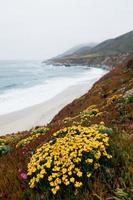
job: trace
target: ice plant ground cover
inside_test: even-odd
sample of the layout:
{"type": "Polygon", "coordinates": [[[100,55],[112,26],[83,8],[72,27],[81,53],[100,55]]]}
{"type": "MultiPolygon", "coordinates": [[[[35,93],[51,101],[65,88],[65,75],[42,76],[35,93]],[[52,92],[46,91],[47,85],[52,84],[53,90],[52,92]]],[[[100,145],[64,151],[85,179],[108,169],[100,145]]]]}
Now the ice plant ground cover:
{"type": "Polygon", "coordinates": [[[96,125],[90,127],[74,126],[62,129],[52,135],[55,136],[48,142],[43,144],[42,146],[38,148],[36,152],[32,157],[28,166],[28,174],[30,177],[30,188],[38,187],[40,189],[48,192],[48,190],[55,194],[59,191],[67,191],[71,190],[75,191],[76,188],[79,188],[88,183],[90,178],[94,171],[102,165],[107,165],[107,159],[110,159],[112,156],[108,154],[107,150],[109,146],[109,138],[107,134],[100,133],[100,126],[96,125]]]}

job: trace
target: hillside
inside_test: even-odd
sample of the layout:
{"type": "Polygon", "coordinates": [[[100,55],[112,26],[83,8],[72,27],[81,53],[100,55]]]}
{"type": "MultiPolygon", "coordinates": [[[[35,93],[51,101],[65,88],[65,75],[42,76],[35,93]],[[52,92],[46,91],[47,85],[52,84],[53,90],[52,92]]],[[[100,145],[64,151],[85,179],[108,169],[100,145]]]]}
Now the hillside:
{"type": "Polygon", "coordinates": [[[44,127],[37,127],[28,131],[4,136],[0,138],[0,198],[3,200],[19,200],[17,199],[29,200],[111,200],[115,199],[120,200],[133,200],[133,187],[132,183],[133,179],[133,117],[133,57],[130,57],[121,64],[117,66],[111,71],[96,82],[90,91],[80,98],[75,100],[58,113],[49,125],[44,127]]]}
{"type": "Polygon", "coordinates": [[[92,52],[104,55],[114,55],[122,53],[133,53],[133,31],[130,31],[130,32],[113,39],[108,40],[101,43],[92,49],[92,52]]]}
{"type": "Polygon", "coordinates": [[[78,55],[82,54],[87,51],[91,51],[89,50],[91,49],[95,46],[97,45],[94,43],[87,43],[89,44],[84,44],[78,45],[72,48],[60,55],[55,58],[67,57],[73,55],[78,55]]]}
{"type": "Polygon", "coordinates": [[[66,56],[62,55],[63,56],[53,58],[44,62],[48,63],[46,64],[62,65],[62,64],[67,66],[76,65],[107,65],[111,67],[113,67],[121,62],[119,61],[122,60],[121,64],[125,58],[129,55],[132,55],[133,53],[133,31],[131,31],[127,33],[118,37],[104,41],[101,43],[95,46],[90,48],[90,47],[85,46],[70,54],[66,56]]]}
{"type": "Polygon", "coordinates": [[[93,48],[92,47],[87,45],[82,45],[84,46],[79,46],[81,47],[75,50],[75,48],[73,52],[72,51],[68,51],[66,52],[64,56],[62,54],[61,57],[63,56],[64,57],[66,57],[66,58],[70,56],[70,57],[73,56],[80,56],[80,55],[85,53],[83,52],[89,51],[93,48]],[[68,54],[67,52],[68,52],[70,53],[68,54]]]}

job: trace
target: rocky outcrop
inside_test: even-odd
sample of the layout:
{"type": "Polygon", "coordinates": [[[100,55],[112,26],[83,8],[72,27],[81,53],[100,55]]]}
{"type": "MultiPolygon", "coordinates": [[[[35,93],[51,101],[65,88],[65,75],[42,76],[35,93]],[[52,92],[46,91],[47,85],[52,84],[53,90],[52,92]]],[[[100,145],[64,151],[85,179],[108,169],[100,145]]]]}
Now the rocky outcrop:
{"type": "Polygon", "coordinates": [[[94,55],[90,57],[89,56],[84,58],[80,57],[69,58],[69,57],[57,59],[54,59],[46,61],[45,63],[49,65],[60,66],[64,65],[64,66],[68,67],[77,65],[81,65],[91,67],[97,67],[109,69],[113,69],[116,65],[121,64],[125,61],[124,60],[128,58],[129,57],[129,53],[123,53],[125,54],[121,54],[112,56],[100,56],[94,55]]]}

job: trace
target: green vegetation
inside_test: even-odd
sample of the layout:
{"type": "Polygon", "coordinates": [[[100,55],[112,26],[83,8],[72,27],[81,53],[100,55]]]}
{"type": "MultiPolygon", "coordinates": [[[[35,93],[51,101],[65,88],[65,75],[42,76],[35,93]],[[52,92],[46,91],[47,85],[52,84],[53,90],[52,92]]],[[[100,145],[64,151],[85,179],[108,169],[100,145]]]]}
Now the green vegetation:
{"type": "Polygon", "coordinates": [[[10,150],[10,146],[8,145],[7,144],[6,140],[2,139],[0,139],[0,156],[9,152],[10,150]]]}

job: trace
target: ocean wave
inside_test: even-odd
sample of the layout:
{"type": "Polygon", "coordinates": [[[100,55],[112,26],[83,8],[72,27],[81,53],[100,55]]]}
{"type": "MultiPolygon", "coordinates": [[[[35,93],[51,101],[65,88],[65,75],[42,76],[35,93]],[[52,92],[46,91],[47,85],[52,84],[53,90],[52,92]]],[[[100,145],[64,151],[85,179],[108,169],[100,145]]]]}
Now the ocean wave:
{"type": "Polygon", "coordinates": [[[0,90],[5,90],[9,89],[14,88],[19,85],[17,84],[11,84],[7,85],[0,87],[0,90]]]}
{"type": "Polygon", "coordinates": [[[7,91],[0,95],[0,115],[6,114],[9,113],[23,109],[34,105],[39,104],[53,98],[53,97],[57,95],[69,87],[78,84],[82,83],[85,81],[90,81],[93,79],[100,78],[104,73],[105,75],[105,71],[101,69],[90,68],[89,70],[82,70],[82,72],[73,77],[69,73],[69,77],[62,76],[62,77],[57,74],[54,77],[54,74],[48,74],[48,79],[47,79],[39,84],[30,87],[20,88],[15,87],[18,85],[14,84],[10,84],[5,87],[7,88],[11,88],[13,89],[7,91]]]}

